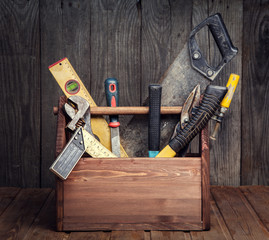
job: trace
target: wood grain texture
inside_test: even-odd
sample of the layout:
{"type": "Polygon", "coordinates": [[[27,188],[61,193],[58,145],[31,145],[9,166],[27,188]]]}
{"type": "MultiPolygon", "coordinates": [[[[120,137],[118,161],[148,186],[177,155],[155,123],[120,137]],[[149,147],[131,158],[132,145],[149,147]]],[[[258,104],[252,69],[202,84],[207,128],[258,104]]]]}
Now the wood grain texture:
{"type": "Polygon", "coordinates": [[[122,239],[135,240],[139,239],[146,240],[173,240],[177,239],[192,240],[199,240],[204,239],[208,240],[257,239],[268,239],[265,234],[268,234],[268,218],[269,214],[268,203],[268,187],[262,186],[245,186],[237,188],[230,188],[217,186],[213,186],[210,200],[211,212],[211,227],[210,231],[131,231],[118,231],[60,232],[54,231],[55,223],[53,216],[55,213],[54,196],[54,191],[50,189],[32,189],[10,188],[0,188],[0,204],[3,199],[11,200],[4,212],[4,219],[0,216],[1,225],[0,226],[0,233],[1,239],[51,239],[72,240],[91,239],[95,240],[122,239]],[[12,230],[8,232],[5,231],[10,227],[12,220],[14,221],[12,230]],[[42,198],[45,204],[39,204],[37,200],[42,198]],[[241,234],[242,230],[248,234],[241,234]],[[230,201],[226,202],[227,198],[230,201]]]}
{"type": "Polygon", "coordinates": [[[183,159],[151,159],[147,158],[131,159],[97,159],[83,158],[78,163],[68,178],[64,183],[64,205],[63,226],[65,230],[79,229],[84,230],[97,229],[101,230],[122,229],[128,230],[135,229],[201,229],[201,165],[200,158],[183,159]]]}
{"type": "Polygon", "coordinates": [[[244,73],[243,71],[244,84],[242,90],[242,119],[245,121],[242,121],[242,179],[241,181],[243,185],[269,185],[269,165],[268,161],[269,149],[269,130],[268,126],[269,116],[268,101],[269,103],[268,94],[269,85],[268,76],[268,60],[269,46],[268,41],[269,37],[268,33],[269,21],[269,3],[265,1],[246,1],[244,4],[244,22],[243,55],[244,59],[243,64],[244,73]]]}
{"type": "Polygon", "coordinates": [[[29,229],[27,233],[23,239],[26,240],[30,239],[28,240],[35,239],[35,240],[52,239],[59,240],[68,239],[69,235],[68,233],[62,232],[56,232],[55,223],[56,216],[55,199],[55,191],[51,191],[48,196],[43,206],[40,207],[40,211],[34,220],[31,224],[29,229]]]}
{"type": "Polygon", "coordinates": [[[19,188],[10,188],[4,187],[6,188],[0,188],[0,217],[5,210],[8,206],[14,199],[20,190],[19,188]]]}
{"type": "Polygon", "coordinates": [[[213,199],[211,193],[210,194],[210,220],[211,218],[210,225],[210,231],[202,231],[190,232],[191,238],[193,240],[201,240],[199,239],[214,240],[218,239],[221,240],[233,240],[233,239],[219,209],[218,208],[215,201],[213,199]]]}
{"type": "Polygon", "coordinates": [[[189,234],[182,231],[151,231],[151,235],[150,236],[152,240],[186,240],[186,235],[188,235],[189,234]]]}
{"type": "Polygon", "coordinates": [[[15,198],[5,211],[0,217],[0,239],[22,239],[28,231],[30,226],[42,207],[50,193],[52,189],[22,189],[15,198]]]}
{"type": "MultiPolygon", "coordinates": [[[[66,144],[67,140],[66,134],[65,130],[66,122],[65,116],[63,111],[63,107],[66,101],[66,97],[62,96],[59,100],[58,110],[57,119],[57,130],[56,141],[55,158],[60,154],[66,144]]],[[[56,228],[59,232],[63,230],[63,220],[62,222],[63,214],[63,181],[57,177],[55,176],[54,175],[54,179],[56,182],[56,228]]]]}
{"type": "Polygon", "coordinates": [[[259,218],[248,202],[245,197],[240,190],[233,187],[223,187],[219,188],[215,187],[211,187],[211,191],[215,201],[217,202],[217,205],[220,210],[230,232],[234,240],[235,239],[269,239],[269,233],[263,223],[259,219],[259,218]]]}
{"type": "Polygon", "coordinates": [[[59,60],[64,57],[63,47],[58,47],[63,45],[62,36],[63,9],[60,0],[47,0],[43,1],[40,1],[40,22],[41,36],[40,40],[41,44],[41,63],[40,67],[41,75],[41,111],[42,117],[40,133],[41,131],[41,179],[40,177],[41,187],[55,187],[55,179],[48,169],[55,159],[55,146],[51,145],[51,142],[56,142],[56,131],[57,123],[56,125],[57,118],[53,115],[52,110],[53,107],[58,105],[59,96],[63,95],[60,88],[50,72],[48,68],[51,64],[59,60]]]}
{"type": "MultiPolygon", "coordinates": [[[[92,107],[90,110],[92,115],[133,115],[138,114],[145,115],[149,113],[149,107],[135,107],[131,106],[133,107],[92,107]]],[[[178,114],[181,112],[182,108],[181,106],[175,106],[165,107],[165,106],[160,108],[160,113],[163,114],[178,114]]]]}
{"type": "MultiPolygon", "coordinates": [[[[148,95],[147,87],[150,82],[157,82],[181,50],[187,40],[191,29],[211,14],[220,11],[235,46],[239,48],[239,53],[217,78],[214,84],[225,85],[230,73],[235,72],[241,76],[234,98],[218,135],[218,140],[210,144],[211,166],[211,183],[221,185],[258,184],[268,185],[269,168],[267,159],[268,153],[268,103],[268,84],[267,77],[268,53],[268,1],[248,1],[236,0],[212,1],[208,0],[178,1],[174,0],[142,1],[131,0],[123,1],[103,0],[99,1],[73,0],[11,1],[3,0],[0,4],[0,72],[2,87],[0,91],[0,97],[2,101],[0,124],[1,139],[0,143],[1,157],[0,186],[47,187],[55,187],[54,177],[48,170],[54,159],[56,134],[56,119],[52,113],[52,107],[56,105],[62,93],[56,82],[47,69],[49,65],[64,57],[68,57],[86,86],[98,104],[105,107],[104,88],[103,83],[104,79],[111,76],[119,78],[121,90],[119,103],[123,106],[140,106],[148,95]]],[[[216,63],[219,59],[216,49],[210,41],[210,48],[203,48],[211,63],[216,63]]],[[[200,34],[202,46],[210,36],[206,31],[200,34]]],[[[127,126],[131,116],[121,116],[122,126],[127,126]]],[[[193,143],[190,151],[197,151],[198,144],[193,143]]],[[[146,151],[138,154],[145,156],[146,151]]]]}
{"type": "Polygon", "coordinates": [[[240,189],[244,194],[251,206],[255,211],[268,230],[269,232],[269,206],[268,202],[269,196],[269,187],[261,186],[241,186],[240,189]]]}
{"type": "Polygon", "coordinates": [[[120,104],[123,103],[127,106],[139,105],[140,89],[140,24],[139,12],[136,5],[136,1],[132,0],[126,1],[101,1],[93,3],[92,10],[92,25],[91,36],[92,52],[93,69],[91,77],[91,89],[92,95],[98,105],[104,106],[106,105],[106,101],[104,93],[104,82],[106,78],[111,77],[117,78],[119,82],[120,96],[120,104]]]}
{"type": "Polygon", "coordinates": [[[210,155],[209,144],[208,127],[206,127],[202,130],[201,135],[201,151],[200,149],[201,157],[201,173],[202,183],[201,181],[202,187],[202,211],[203,225],[203,229],[208,230],[210,229],[210,200],[209,202],[210,196],[210,155]]]}
{"type": "Polygon", "coordinates": [[[1,116],[0,121],[1,143],[0,145],[1,157],[0,184],[5,186],[36,187],[40,187],[40,117],[40,53],[39,49],[40,45],[39,16],[39,6],[37,1],[23,1],[19,2],[5,1],[1,1],[0,6],[0,29],[1,33],[0,40],[0,74],[1,82],[0,99],[2,103],[0,114],[1,116]]]}
{"type": "MultiPolygon", "coordinates": [[[[210,154],[211,162],[211,184],[216,185],[227,185],[240,186],[241,143],[240,145],[241,134],[241,88],[243,80],[240,78],[238,85],[229,109],[227,112],[223,121],[216,141],[211,141],[211,150],[210,154]]],[[[231,73],[235,73],[242,77],[242,36],[243,6],[242,1],[224,0],[226,1],[218,1],[218,5],[213,1],[209,1],[209,16],[218,12],[221,14],[233,43],[238,49],[238,53],[236,57],[228,63],[220,73],[213,83],[217,85],[226,86],[229,77],[231,73]]],[[[212,37],[210,37],[210,60],[215,66],[220,60],[216,44],[213,44],[212,37]]],[[[211,127],[211,133],[214,131],[211,127]]]]}

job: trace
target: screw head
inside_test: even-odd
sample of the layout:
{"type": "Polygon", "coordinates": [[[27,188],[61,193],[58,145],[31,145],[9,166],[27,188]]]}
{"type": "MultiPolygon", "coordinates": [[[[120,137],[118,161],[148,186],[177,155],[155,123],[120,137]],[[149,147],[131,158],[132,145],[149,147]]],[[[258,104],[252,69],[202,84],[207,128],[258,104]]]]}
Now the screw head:
{"type": "Polygon", "coordinates": [[[195,51],[193,54],[193,59],[197,60],[198,59],[202,56],[201,55],[198,51],[195,51]]]}
{"type": "Polygon", "coordinates": [[[210,69],[208,69],[207,72],[207,76],[210,77],[214,74],[214,71],[210,69]]]}

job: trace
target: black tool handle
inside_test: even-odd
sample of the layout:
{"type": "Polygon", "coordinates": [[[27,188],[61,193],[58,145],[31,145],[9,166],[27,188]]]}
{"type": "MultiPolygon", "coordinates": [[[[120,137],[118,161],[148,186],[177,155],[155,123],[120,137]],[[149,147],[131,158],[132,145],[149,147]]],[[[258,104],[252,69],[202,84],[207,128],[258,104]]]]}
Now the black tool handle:
{"type": "Polygon", "coordinates": [[[149,113],[148,134],[148,141],[149,155],[152,155],[151,151],[159,151],[160,145],[160,114],[161,100],[162,86],[158,84],[150,84],[149,87],[149,113]]]}
{"type": "MultiPolygon", "coordinates": [[[[107,104],[107,106],[111,107],[115,107],[119,106],[119,91],[118,80],[115,78],[109,78],[105,80],[105,89],[107,104]]],[[[112,127],[119,127],[120,124],[118,119],[118,115],[110,115],[110,121],[109,126],[112,127]]]]}
{"type": "Polygon", "coordinates": [[[237,54],[238,50],[236,47],[234,47],[222,18],[220,14],[218,13],[211,16],[206,19],[196,27],[193,30],[190,35],[189,42],[189,47],[191,62],[192,66],[198,71],[205,76],[213,81],[216,76],[227,63],[237,54]],[[209,65],[202,53],[195,38],[197,33],[205,26],[208,26],[217,45],[222,56],[222,59],[219,64],[215,67],[209,65]]]}
{"type": "Polygon", "coordinates": [[[220,103],[226,94],[228,89],[225,87],[219,86],[209,85],[206,89],[201,103],[187,125],[186,125],[184,129],[180,130],[176,136],[169,142],[169,146],[176,152],[178,152],[186,146],[202,129],[206,126],[208,122],[218,109],[220,107],[220,103]]]}

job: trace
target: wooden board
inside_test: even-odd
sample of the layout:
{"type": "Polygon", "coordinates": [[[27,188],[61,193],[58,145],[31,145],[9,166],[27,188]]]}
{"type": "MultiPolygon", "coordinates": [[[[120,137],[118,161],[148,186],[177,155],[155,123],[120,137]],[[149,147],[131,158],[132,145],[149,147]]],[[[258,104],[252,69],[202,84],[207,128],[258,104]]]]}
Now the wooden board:
{"type": "Polygon", "coordinates": [[[265,1],[244,1],[244,31],[243,46],[244,60],[243,64],[244,76],[244,82],[245,82],[242,94],[242,122],[242,167],[242,184],[247,185],[269,185],[269,165],[268,161],[269,151],[268,145],[269,139],[269,131],[268,126],[269,116],[268,112],[269,112],[268,104],[269,100],[268,95],[269,88],[268,73],[268,56],[269,52],[268,41],[268,11],[269,3],[265,1]]]}
{"type": "Polygon", "coordinates": [[[0,28],[1,33],[0,40],[0,75],[1,81],[0,100],[2,104],[0,112],[0,130],[1,134],[0,147],[1,155],[0,186],[36,187],[40,187],[40,127],[41,129],[40,121],[41,117],[40,112],[40,52],[39,9],[39,5],[37,1],[13,2],[6,0],[1,2],[0,7],[0,17],[1,15],[0,28]]]}
{"type": "MultiPolygon", "coordinates": [[[[227,0],[221,1],[215,4],[215,2],[209,1],[209,15],[219,12],[222,16],[233,43],[238,49],[238,53],[234,59],[226,65],[219,75],[212,84],[226,86],[229,77],[231,73],[239,74],[240,78],[237,88],[230,106],[223,121],[216,141],[211,141],[211,150],[210,154],[211,160],[211,184],[216,185],[225,185],[240,186],[241,142],[240,144],[241,136],[241,87],[244,80],[242,74],[242,31],[243,11],[243,5],[242,1],[227,0]]],[[[210,59],[214,66],[220,62],[220,56],[215,43],[214,45],[211,36],[210,49],[210,59]]],[[[210,132],[212,133],[214,129],[210,128],[210,132]]],[[[212,127],[216,124],[212,122],[211,126],[212,127]]]]}
{"type": "Polygon", "coordinates": [[[63,192],[63,229],[68,230],[82,230],[141,229],[201,229],[201,162],[200,158],[183,159],[151,159],[147,158],[131,159],[95,159],[85,158],[80,160],[69,177],[64,183],[63,192]]]}
{"type": "Polygon", "coordinates": [[[1,239],[21,239],[25,240],[38,239],[69,239],[73,240],[88,239],[96,239],[105,240],[112,239],[145,240],[217,240],[230,240],[234,239],[238,240],[253,239],[257,240],[264,239],[269,239],[268,222],[269,210],[268,205],[268,187],[260,186],[246,186],[238,188],[231,188],[212,186],[212,192],[213,194],[210,201],[211,213],[211,231],[111,231],[70,232],[57,232],[55,221],[55,206],[54,191],[49,189],[30,189],[8,188],[0,188],[0,202],[2,206],[3,199],[8,200],[4,211],[0,216],[0,233],[1,239]],[[229,198],[229,202],[225,201],[229,198]]]}
{"type": "Polygon", "coordinates": [[[236,189],[232,187],[220,187],[222,188],[212,187],[211,190],[218,207],[222,213],[222,215],[228,227],[230,232],[233,239],[241,239],[245,238],[256,239],[269,239],[269,233],[262,222],[260,220],[256,213],[251,206],[239,189],[236,189]]]}
{"type": "Polygon", "coordinates": [[[30,226],[36,217],[52,189],[22,189],[2,214],[0,220],[0,239],[22,239],[28,231],[30,226]]]}
{"type": "MultiPolygon", "coordinates": [[[[208,229],[210,224],[209,213],[209,157],[208,136],[206,130],[202,133],[201,148],[202,157],[174,158],[165,158],[161,159],[147,158],[127,158],[105,159],[83,158],[82,157],[66,181],[57,180],[57,230],[108,230],[115,229],[119,230],[172,229],[208,229]]],[[[59,102],[57,141],[56,143],[57,153],[60,153],[65,144],[65,121],[62,109],[65,100],[63,96],[59,102]]]]}
{"type": "Polygon", "coordinates": [[[268,201],[269,197],[269,187],[261,186],[252,187],[250,186],[241,186],[240,189],[244,194],[252,208],[253,208],[258,216],[264,224],[267,229],[268,232],[269,230],[269,213],[268,215],[269,209],[269,205],[268,201]]]}

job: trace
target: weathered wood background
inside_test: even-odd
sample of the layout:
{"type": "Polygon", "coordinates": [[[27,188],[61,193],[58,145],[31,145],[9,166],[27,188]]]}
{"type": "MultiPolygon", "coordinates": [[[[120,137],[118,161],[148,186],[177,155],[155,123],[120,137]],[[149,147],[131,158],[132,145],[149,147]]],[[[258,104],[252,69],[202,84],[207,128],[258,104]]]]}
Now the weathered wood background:
{"type": "MultiPolygon", "coordinates": [[[[268,78],[269,60],[269,1],[257,0],[196,0],[190,1],[180,0],[95,0],[91,1],[83,0],[0,0],[0,76],[1,80],[0,97],[1,104],[0,123],[0,149],[1,155],[0,186],[39,187],[50,187],[54,185],[54,175],[47,170],[54,160],[56,128],[56,119],[52,111],[62,93],[48,69],[49,65],[62,58],[67,56],[98,105],[105,105],[103,84],[106,77],[117,77],[120,84],[120,104],[128,106],[139,106],[148,94],[148,83],[157,82],[184,45],[192,28],[207,17],[217,12],[221,13],[234,44],[239,49],[239,53],[233,61],[229,63],[216,80],[216,84],[225,85],[231,71],[239,74],[241,79],[229,111],[222,125],[218,140],[211,143],[211,184],[222,185],[269,184],[269,109],[269,85],[268,78]]],[[[208,56],[213,63],[217,61],[216,50],[211,43],[208,49],[208,56]]],[[[209,35],[204,34],[200,36],[206,41],[209,35]]]]}

